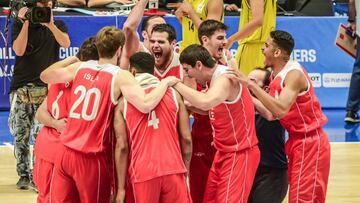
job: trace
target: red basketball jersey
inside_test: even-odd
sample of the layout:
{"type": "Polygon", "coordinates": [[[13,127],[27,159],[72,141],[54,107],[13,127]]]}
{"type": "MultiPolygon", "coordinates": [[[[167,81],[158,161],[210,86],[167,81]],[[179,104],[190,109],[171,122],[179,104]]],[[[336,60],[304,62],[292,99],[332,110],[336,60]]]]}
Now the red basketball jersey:
{"type": "Polygon", "coordinates": [[[303,69],[299,63],[294,61],[289,61],[286,65],[283,70],[278,73],[271,82],[269,88],[269,92],[272,97],[278,98],[282,90],[284,80],[288,72],[292,70],[298,70],[304,73],[307,80],[308,86],[308,90],[299,94],[296,99],[295,103],[291,107],[288,113],[280,121],[283,126],[290,134],[295,133],[304,133],[309,132],[323,126],[327,122],[327,118],[322,112],[320,104],[314,92],[314,89],[310,79],[305,69],[303,69]]]}
{"type": "MultiPolygon", "coordinates": [[[[148,114],[144,114],[139,111],[132,105],[125,100],[124,105],[124,114],[128,131],[128,137],[130,149],[130,162],[129,169],[130,181],[133,183],[142,182],[161,176],[180,173],[185,173],[186,169],[182,160],[179,140],[179,136],[177,132],[178,116],[178,104],[176,99],[175,92],[172,88],[169,88],[159,104],[158,104],[156,108],[148,114]]],[[[154,88],[153,87],[149,87],[144,91],[149,92],[154,88]]]]}
{"type": "MultiPolygon", "coordinates": [[[[211,132],[213,132],[209,117],[209,115],[203,115],[195,113],[193,113],[194,120],[192,128],[192,136],[198,138],[207,138],[208,136],[214,134],[211,132]]],[[[206,92],[208,88],[207,85],[205,86],[198,83],[197,86],[197,90],[201,92],[206,92]]],[[[225,56],[224,55],[223,60],[217,60],[217,64],[227,66],[227,60],[225,56]]],[[[211,139],[213,138],[211,137],[210,137],[211,139]]]]}
{"type": "Polygon", "coordinates": [[[109,148],[111,143],[111,132],[114,108],[117,102],[116,98],[114,98],[114,84],[118,71],[124,71],[116,66],[109,64],[100,64],[96,61],[88,61],[81,64],[77,72],[73,81],[71,100],[69,111],[68,123],[65,130],[61,136],[61,140],[66,147],[85,153],[94,153],[103,152],[109,148]]]}
{"type": "MultiPolygon", "coordinates": [[[[68,106],[70,101],[71,87],[71,83],[67,83],[63,84],[52,84],[49,89],[47,97],[47,110],[53,118],[57,119],[57,120],[68,117],[68,106]]],[[[60,134],[56,129],[46,126],[44,126],[39,133],[36,140],[35,153],[38,158],[42,158],[49,162],[54,162],[55,158],[60,142],[59,138],[60,134]]]]}
{"type": "MultiPolygon", "coordinates": [[[[209,113],[210,119],[213,129],[214,142],[216,149],[222,152],[233,152],[243,150],[251,147],[257,145],[258,141],[256,136],[255,125],[255,114],[254,105],[251,98],[250,94],[247,88],[240,84],[240,90],[237,97],[234,101],[226,102],[220,104],[210,109],[209,113]]],[[[213,81],[220,76],[225,73],[227,66],[218,65],[213,75],[212,80],[213,81]]]]}
{"type": "Polygon", "coordinates": [[[177,53],[174,53],[172,60],[170,64],[165,70],[161,70],[155,67],[154,70],[154,76],[155,76],[160,80],[161,80],[169,76],[174,76],[180,79],[181,80],[183,80],[183,69],[180,63],[179,56],[181,56],[177,53]]]}

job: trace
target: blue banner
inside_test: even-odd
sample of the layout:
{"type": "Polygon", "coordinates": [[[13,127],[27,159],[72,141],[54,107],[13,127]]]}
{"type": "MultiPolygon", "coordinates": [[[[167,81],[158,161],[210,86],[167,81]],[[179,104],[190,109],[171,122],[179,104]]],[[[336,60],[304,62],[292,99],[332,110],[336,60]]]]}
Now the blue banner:
{"type": "MultiPolygon", "coordinates": [[[[354,59],[335,46],[335,39],[340,22],[346,24],[346,18],[342,17],[277,17],[277,29],[285,30],[291,33],[295,40],[295,48],[292,54],[292,59],[299,61],[306,69],[310,75],[318,97],[323,107],[328,108],[344,108],[346,102],[348,90],[354,59]]],[[[68,27],[71,40],[71,47],[67,49],[61,48],[59,53],[60,59],[76,54],[83,40],[90,36],[95,35],[98,30],[104,26],[117,26],[121,29],[126,19],[126,16],[108,16],[104,17],[82,16],[57,16],[56,19],[64,20],[68,27]]],[[[1,69],[0,74],[0,109],[9,109],[8,93],[15,56],[11,49],[11,44],[9,44],[9,48],[5,50],[5,40],[2,36],[0,40],[0,65],[1,69]]],[[[225,16],[225,24],[229,26],[227,34],[229,36],[238,30],[239,18],[235,16],[225,16]]],[[[181,42],[181,26],[175,17],[166,17],[166,21],[171,24],[176,28],[177,36],[177,40],[181,42]]],[[[0,31],[4,35],[4,26],[6,18],[2,15],[0,18],[0,31]]],[[[231,51],[235,53],[238,44],[234,44],[231,51]]]]}

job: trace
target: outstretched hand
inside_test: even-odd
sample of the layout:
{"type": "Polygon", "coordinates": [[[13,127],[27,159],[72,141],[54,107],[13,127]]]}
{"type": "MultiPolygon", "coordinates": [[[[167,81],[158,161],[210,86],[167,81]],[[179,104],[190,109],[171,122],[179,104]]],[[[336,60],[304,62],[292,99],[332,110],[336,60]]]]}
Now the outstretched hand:
{"type": "Polygon", "coordinates": [[[246,85],[250,82],[251,82],[244,74],[237,69],[236,69],[229,67],[226,72],[226,77],[230,79],[230,80],[234,82],[238,82],[242,83],[246,85]]]}
{"type": "Polygon", "coordinates": [[[179,81],[180,83],[180,79],[177,78],[173,76],[169,76],[164,79],[160,81],[163,82],[169,86],[169,87],[172,86],[176,85],[179,81]]]}

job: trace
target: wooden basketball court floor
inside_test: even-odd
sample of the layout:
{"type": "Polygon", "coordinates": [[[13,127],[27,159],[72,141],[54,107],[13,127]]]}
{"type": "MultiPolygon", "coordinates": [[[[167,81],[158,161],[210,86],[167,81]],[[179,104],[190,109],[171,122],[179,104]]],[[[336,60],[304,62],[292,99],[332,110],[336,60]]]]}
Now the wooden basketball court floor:
{"type": "MultiPolygon", "coordinates": [[[[331,145],[331,165],[330,176],[327,195],[327,203],[360,203],[360,142],[333,142],[331,145]]],[[[0,203],[36,203],[36,193],[31,190],[17,190],[15,185],[18,179],[15,167],[15,159],[13,155],[13,150],[11,146],[0,146],[0,203]]],[[[287,203],[287,200],[283,201],[287,203]]]]}

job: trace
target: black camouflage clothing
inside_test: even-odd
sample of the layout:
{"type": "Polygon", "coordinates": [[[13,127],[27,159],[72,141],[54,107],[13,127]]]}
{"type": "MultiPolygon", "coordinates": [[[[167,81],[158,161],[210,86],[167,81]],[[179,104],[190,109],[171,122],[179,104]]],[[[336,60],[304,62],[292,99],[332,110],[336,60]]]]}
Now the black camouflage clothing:
{"type": "MultiPolygon", "coordinates": [[[[26,86],[18,89],[17,91],[12,91],[10,94],[10,113],[8,122],[10,131],[14,138],[14,144],[15,156],[17,160],[17,164],[16,167],[18,175],[21,176],[32,177],[32,165],[30,168],[30,146],[29,142],[31,137],[35,141],[36,137],[40,130],[42,126],[35,118],[35,114],[42,101],[45,99],[47,91],[46,87],[39,88],[37,87],[30,87],[26,86]],[[29,96],[36,94],[38,97],[29,96]]],[[[34,164],[34,158],[33,161],[34,164]]]]}

